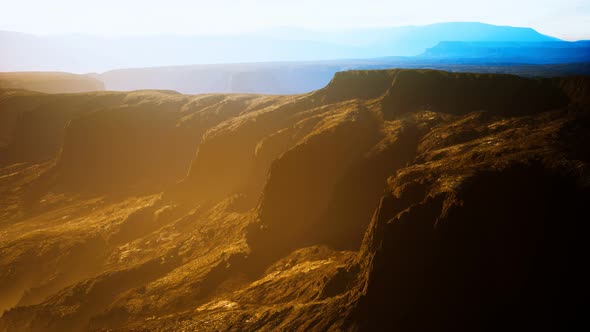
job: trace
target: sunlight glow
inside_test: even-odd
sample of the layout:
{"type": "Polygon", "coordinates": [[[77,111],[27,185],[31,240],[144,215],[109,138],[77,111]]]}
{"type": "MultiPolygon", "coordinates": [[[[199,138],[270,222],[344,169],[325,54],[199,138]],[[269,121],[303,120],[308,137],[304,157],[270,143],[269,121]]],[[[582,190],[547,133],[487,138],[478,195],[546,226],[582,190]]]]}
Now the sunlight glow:
{"type": "Polygon", "coordinates": [[[367,0],[363,1],[349,0],[303,0],[288,2],[272,0],[252,0],[248,1],[232,0],[205,1],[177,0],[160,1],[154,0],[114,0],[92,1],[68,0],[20,0],[3,3],[0,12],[0,30],[5,30],[41,34],[70,34],[74,33],[108,35],[152,34],[236,34],[274,27],[296,27],[321,30],[410,25],[421,25],[440,22],[461,21],[479,21],[492,24],[532,27],[543,33],[566,39],[590,39],[590,3],[586,0],[524,0],[520,1],[506,0],[490,1],[456,0],[439,1],[427,0],[367,0]]]}

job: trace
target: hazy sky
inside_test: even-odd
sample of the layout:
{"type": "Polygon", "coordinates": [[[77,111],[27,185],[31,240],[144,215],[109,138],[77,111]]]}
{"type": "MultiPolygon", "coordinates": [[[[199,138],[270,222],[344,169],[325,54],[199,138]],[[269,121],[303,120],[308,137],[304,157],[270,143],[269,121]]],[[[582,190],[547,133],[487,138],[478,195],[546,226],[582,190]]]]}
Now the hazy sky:
{"type": "Polygon", "coordinates": [[[279,26],[300,27],[311,29],[337,29],[410,25],[416,25],[452,21],[478,21],[494,24],[532,27],[543,33],[566,39],[590,39],[590,0],[496,0],[492,1],[456,0],[305,0],[290,1],[270,0],[64,0],[0,0],[0,29],[41,34],[68,33],[86,33],[106,35],[133,34],[161,34],[176,33],[183,34],[238,33],[279,26]]]}

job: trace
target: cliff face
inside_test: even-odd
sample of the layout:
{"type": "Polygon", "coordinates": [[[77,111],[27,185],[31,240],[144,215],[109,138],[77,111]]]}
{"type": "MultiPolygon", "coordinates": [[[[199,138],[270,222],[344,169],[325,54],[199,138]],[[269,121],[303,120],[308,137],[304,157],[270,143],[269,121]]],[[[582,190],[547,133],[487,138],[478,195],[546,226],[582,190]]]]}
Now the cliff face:
{"type": "Polygon", "coordinates": [[[576,263],[583,255],[578,245],[582,241],[580,233],[570,231],[581,228],[588,216],[587,205],[589,197],[586,158],[566,157],[561,150],[566,137],[581,135],[588,125],[588,116],[580,114],[543,114],[524,118],[481,121],[487,115],[475,113],[450,124],[445,124],[422,139],[415,164],[401,170],[387,181],[392,193],[384,196],[365,237],[359,256],[359,263],[367,268],[362,284],[363,292],[354,316],[362,328],[371,329],[394,322],[402,329],[437,330],[465,329],[494,330],[508,326],[525,329],[554,330],[573,323],[577,317],[573,313],[580,304],[576,294],[580,280],[581,267],[576,263]],[[456,137],[472,137],[452,144],[456,137]],[[467,128],[486,135],[475,136],[467,128]],[[388,308],[381,307],[387,298],[388,308]]]}
{"type": "Polygon", "coordinates": [[[163,91],[53,95],[4,91],[0,99],[0,116],[14,121],[4,127],[3,167],[0,174],[0,309],[5,310],[0,326],[5,331],[122,330],[372,330],[385,327],[402,330],[494,330],[508,326],[545,330],[576,322],[577,292],[582,283],[581,272],[583,223],[588,217],[588,152],[584,145],[590,129],[587,77],[532,80],[510,76],[455,74],[432,71],[391,70],[339,72],[325,88],[308,94],[292,96],[218,95],[189,96],[163,91]],[[27,141],[28,133],[40,132],[49,144],[39,147],[27,141]]]}

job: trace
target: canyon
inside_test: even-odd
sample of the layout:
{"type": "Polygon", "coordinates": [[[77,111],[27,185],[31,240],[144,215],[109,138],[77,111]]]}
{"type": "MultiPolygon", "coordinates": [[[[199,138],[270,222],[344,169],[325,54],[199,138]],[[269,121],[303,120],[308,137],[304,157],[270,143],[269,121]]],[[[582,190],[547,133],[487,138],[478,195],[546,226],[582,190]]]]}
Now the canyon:
{"type": "Polygon", "coordinates": [[[338,71],[325,87],[308,93],[291,95],[232,94],[188,95],[169,90],[103,91],[51,94],[7,87],[0,91],[0,331],[276,331],[457,330],[488,331],[507,329],[550,331],[579,326],[584,252],[583,246],[590,199],[590,77],[526,78],[501,74],[454,73],[435,70],[395,69],[338,71]]]}

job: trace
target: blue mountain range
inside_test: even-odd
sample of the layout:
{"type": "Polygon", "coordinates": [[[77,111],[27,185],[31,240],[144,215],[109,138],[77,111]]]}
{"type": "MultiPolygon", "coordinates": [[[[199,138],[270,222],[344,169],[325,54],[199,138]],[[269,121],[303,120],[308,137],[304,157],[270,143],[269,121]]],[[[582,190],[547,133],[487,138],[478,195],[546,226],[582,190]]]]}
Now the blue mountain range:
{"type": "MultiPolygon", "coordinates": [[[[396,56],[417,56],[422,54],[433,57],[444,57],[445,52],[454,56],[457,51],[464,51],[473,54],[472,44],[463,44],[460,50],[456,44],[450,50],[448,45],[440,42],[507,42],[530,43],[559,42],[559,39],[542,34],[530,28],[499,26],[474,22],[456,22],[418,26],[332,31],[323,32],[292,28],[279,28],[238,35],[198,35],[192,36],[174,35],[105,37],[86,35],[55,35],[41,36],[12,32],[0,32],[0,71],[36,70],[41,71],[100,72],[118,68],[168,66],[201,64],[288,61],[312,61],[342,59],[367,59],[396,56]]],[[[490,53],[479,48],[478,53],[490,53]]]]}

